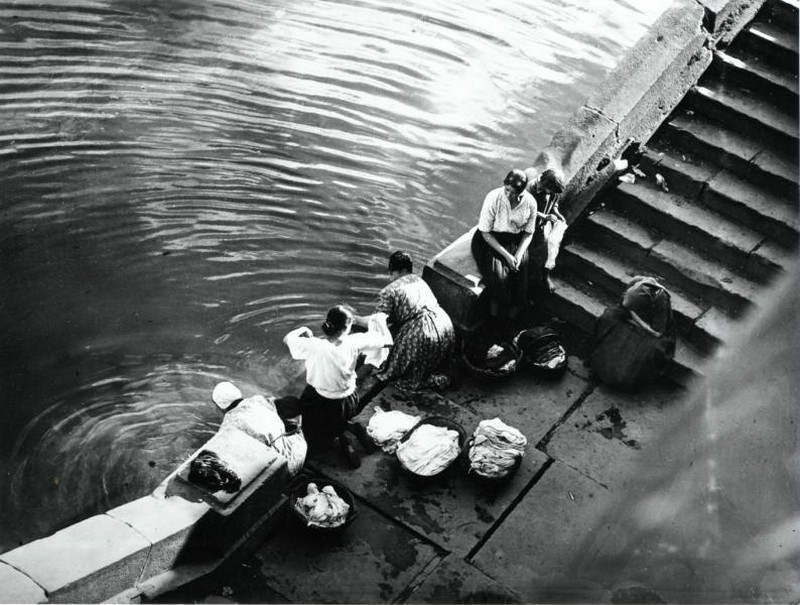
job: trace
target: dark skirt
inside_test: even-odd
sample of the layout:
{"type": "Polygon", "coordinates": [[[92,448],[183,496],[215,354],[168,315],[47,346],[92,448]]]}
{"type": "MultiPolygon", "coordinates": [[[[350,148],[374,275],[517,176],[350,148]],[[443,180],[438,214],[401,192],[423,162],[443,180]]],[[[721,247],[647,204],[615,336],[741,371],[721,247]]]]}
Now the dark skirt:
{"type": "Polygon", "coordinates": [[[339,399],[329,399],[322,396],[312,386],[307,385],[299,399],[295,397],[286,397],[275,401],[276,406],[279,416],[284,419],[302,416],[302,429],[310,449],[316,449],[327,445],[347,428],[348,421],[360,413],[362,408],[357,390],[347,397],[339,399]]]}
{"type": "MultiPolygon", "coordinates": [[[[502,258],[484,239],[480,230],[476,230],[471,243],[472,253],[481,272],[488,296],[496,301],[502,312],[513,306],[523,306],[528,299],[529,277],[529,251],[525,251],[518,272],[513,272],[502,258]]],[[[520,243],[526,233],[491,232],[503,248],[513,255],[517,252],[520,243]]]]}

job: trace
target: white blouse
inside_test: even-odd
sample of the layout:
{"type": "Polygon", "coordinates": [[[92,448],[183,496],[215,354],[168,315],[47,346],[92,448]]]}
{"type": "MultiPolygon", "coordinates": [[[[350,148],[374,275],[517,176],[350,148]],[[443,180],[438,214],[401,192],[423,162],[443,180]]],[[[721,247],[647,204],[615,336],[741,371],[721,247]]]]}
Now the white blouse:
{"type": "Polygon", "coordinates": [[[530,233],[534,232],[537,213],[537,204],[535,199],[527,190],[522,193],[520,203],[512,209],[504,187],[500,187],[489,192],[485,197],[479,218],[478,229],[483,232],[498,232],[519,233],[523,231],[530,233]]]}
{"type": "Polygon", "coordinates": [[[305,328],[299,328],[287,334],[284,340],[288,347],[291,355],[295,359],[305,361],[307,384],[315,388],[319,394],[328,399],[340,399],[350,395],[356,390],[356,377],[355,366],[359,354],[368,350],[381,349],[385,343],[383,337],[376,332],[349,334],[343,337],[340,343],[335,344],[327,340],[312,336],[299,336],[305,328]]]}

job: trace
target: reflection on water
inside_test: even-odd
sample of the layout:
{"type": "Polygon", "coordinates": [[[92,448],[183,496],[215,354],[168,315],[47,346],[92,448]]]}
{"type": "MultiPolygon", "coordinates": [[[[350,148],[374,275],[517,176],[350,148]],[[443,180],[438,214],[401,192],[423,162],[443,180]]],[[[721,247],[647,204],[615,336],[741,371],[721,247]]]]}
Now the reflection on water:
{"type": "Polygon", "coordinates": [[[2,412],[2,549],[45,534],[62,525],[146,493],[214,430],[219,420],[208,396],[217,379],[233,379],[246,391],[286,392],[298,388],[299,368],[286,359],[281,335],[302,322],[316,327],[328,305],[347,300],[366,312],[384,279],[384,260],[393,249],[407,248],[420,263],[473,224],[483,195],[511,165],[526,165],[668,3],[501,0],[490,4],[412,0],[204,1],[50,0],[49,2],[0,2],[0,312],[2,412]]]}

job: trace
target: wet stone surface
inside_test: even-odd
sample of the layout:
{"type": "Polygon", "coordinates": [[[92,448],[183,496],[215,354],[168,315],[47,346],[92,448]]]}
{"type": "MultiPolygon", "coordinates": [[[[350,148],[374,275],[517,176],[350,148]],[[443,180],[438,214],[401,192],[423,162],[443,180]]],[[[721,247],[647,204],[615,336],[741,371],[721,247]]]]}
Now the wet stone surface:
{"type": "Polygon", "coordinates": [[[408,603],[487,603],[506,604],[523,602],[519,596],[501,584],[493,580],[472,565],[454,555],[450,555],[441,561],[422,582],[408,599],[408,603]]]}
{"type": "Polygon", "coordinates": [[[608,487],[620,487],[629,480],[628,471],[641,456],[641,452],[656,435],[673,421],[683,408],[682,388],[666,382],[651,385],[637,394],[629,394],[613,391],[602,385],[597,387],[553,434],[545,449],[549,455],[608,487]]]}
{"type": "Polygon", "coordinates": [[[560,574],[571,569],[588,538],[602,539],[600,535],[608,529],[597,524],[599,512],[610,499],[609,491],[591,479],[561,463],[556,461],[546,469],[543,475],[476,555],[472,561],[476,568],[518,593],[525,602],[571,600],[569,594],[555,595],[548,591],[561,580],[560,574]]]}
{"type": "Polygon", "coordinates": [[[437,550],[397,524],[384,518],[366,505],[359,505],[357,517],[340,535],[327,537],[307,531],[293,517],[288,516],[282,528],[257,551],[250,563],[265,585],[291,602],[308,603],[379,603],[394,601],[420,572],[438,556],[437,550]]]}
{"type": "Polygon", "coordinates": [[[342,483],[387,515],[398,520],[443,548],[464,557],[474,548],[542,469],[548,457],[534,447],[586,389],[586,382],[568,373],[557,381],[542,381],[520,374],[505,382],[488,385],[466,384],[457,392],[440,394],[430,393],[411,397],[388,388],[358,418],[366,426],[377,405],[388,405],[392,409],[423,417],[437,415],[457,421],[470,435],[481,420],[497,417],[521,431],[529,440],[521,467],[507,483],[497,486],[479,483],[467,474],[464,460],[459,460],[441,476],[425,482],[418,481],[405,474],[395,456],[379,451],[368,455],[362,451],[362,466],[355,470],[350,468],[339,451],[334,448],[309,460],[309,467],[342,483]]]}

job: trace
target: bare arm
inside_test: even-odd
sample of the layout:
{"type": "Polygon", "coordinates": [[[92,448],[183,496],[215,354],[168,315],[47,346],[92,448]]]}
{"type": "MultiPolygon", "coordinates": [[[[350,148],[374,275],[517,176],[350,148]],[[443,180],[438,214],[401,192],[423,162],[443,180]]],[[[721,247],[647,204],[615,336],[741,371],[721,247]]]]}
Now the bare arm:
{"type": "Polygon", "coordinates": [[[533,237],[533,233],[525,232],[516,252],[515,259],[518,267],[521,262],[522,258],[525,252],[529,246],[531,242],[533,237]]]}

